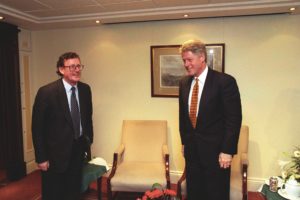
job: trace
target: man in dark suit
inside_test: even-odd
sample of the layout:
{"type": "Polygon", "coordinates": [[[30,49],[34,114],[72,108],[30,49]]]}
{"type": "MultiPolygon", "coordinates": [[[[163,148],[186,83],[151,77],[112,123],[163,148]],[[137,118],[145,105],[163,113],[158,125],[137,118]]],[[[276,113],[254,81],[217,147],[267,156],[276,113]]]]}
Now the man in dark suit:
{"type": "Polygon", "coordinates": [[[205,45],[201,41],[191,40],[184,43],[181,48],[181,54],[187,74],[180,82],[179,91],[179,114],[180,132],[186,166],[187,196],[188,200],[229,200],[230,180],[230,166],[233,156],[237,151],[237,146],[242,119],[240,95],[236,81],[232,76],[222,73],[217,72],[209,68],[206,63],[207,58],[205,45]]]}
{"type": "Polygon", "coordinates": [[[71,52],[67,52],[59,57],[57,64],[57,73],[62,78],[40,88],[37,93],[33,107],[32,124],[32,134],[35,151],[36,160],[38,167],[42,172],[42,200],[79,200],[84,156],[88,143],[92,143],[93,139],[92,110],[92,103],[91,90],[88,84],[80,82],[81,73],[84,66],[82,65],[78,54],[71,52]]]}

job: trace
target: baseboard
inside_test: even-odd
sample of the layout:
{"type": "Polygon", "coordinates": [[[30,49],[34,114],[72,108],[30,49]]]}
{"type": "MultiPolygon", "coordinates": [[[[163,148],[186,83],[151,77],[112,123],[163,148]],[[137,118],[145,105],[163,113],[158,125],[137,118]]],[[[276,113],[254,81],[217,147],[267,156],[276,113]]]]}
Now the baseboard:
{"type": "Polygon", "coordinates": [[[182,175],[183,173],[183,171],[180,171],[170,170],[170,180],[172,184],[176,184],[182,175]]]}
{"type": "Polygon", "coordinates": [[[252,177],[248,177],[248,191],[253,191],[257,192],[264,183],[265,183],[265,179],[263,178],[252,177]]]}

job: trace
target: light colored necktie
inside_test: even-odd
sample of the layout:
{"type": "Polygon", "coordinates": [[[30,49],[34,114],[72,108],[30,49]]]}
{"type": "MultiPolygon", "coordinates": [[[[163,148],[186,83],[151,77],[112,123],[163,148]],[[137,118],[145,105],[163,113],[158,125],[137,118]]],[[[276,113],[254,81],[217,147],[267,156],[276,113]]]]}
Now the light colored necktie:
{"type": "Polygon", "coordinates": [[[198,80],[199,82],[198,78],[195,78],[195,84],[193,88],[191,101],[190,108],[190,114],[189,112],[190,119],[194,128],[196,127],[197,115],[196,116],[197,112],[198,98],[198,93],[199,89],[198,80]]]}
{"type": "Polygon", "coordinates": [[[75,92],[76,88],[74,87],[72,87],[71,90],[72,90],[71,99],[71,115],[73,123],[74,131],[75,135],[74,136],[75,139],[79,138],[80,134],[80,115],[78,103],[77,101],[75,92]]]}

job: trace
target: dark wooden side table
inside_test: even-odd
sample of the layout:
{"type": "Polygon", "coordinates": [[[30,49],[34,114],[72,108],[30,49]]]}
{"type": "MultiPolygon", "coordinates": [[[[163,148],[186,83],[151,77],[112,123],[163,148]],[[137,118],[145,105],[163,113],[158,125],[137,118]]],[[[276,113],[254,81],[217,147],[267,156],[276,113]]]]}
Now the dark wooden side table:
{"type": "Polygon", "coordinates": [[[98,200],[101,200],[101,182],[103,174],[105,174],[107,171],[105,166],[86,163],[83,169],[83,174],[82,183],[81,192],[85,192],[88,188],[90,183],[96,180],[97,180],[97,192],[98,200]]]}
{"type": "Polygon", "coordinates": [[[269,186],[266,184],[264,184],[262,188],[261,192],[266,198],[266,200],[289,200],[279,195],[278,192],[273,192],[269,190],[269,186]]]}

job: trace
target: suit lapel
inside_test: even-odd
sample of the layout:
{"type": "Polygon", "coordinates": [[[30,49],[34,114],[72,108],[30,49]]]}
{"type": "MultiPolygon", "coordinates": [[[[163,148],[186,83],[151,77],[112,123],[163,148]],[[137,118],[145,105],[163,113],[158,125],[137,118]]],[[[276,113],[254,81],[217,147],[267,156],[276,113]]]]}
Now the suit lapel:
{"type": "Polygon", "coordinates": [[[185,88],[183,92],[184,92],[183,97],[184,97],[184,101],[185,109],[189,110],[188,102],[189,100],[189,95],[191,87],[191,82],[192,84],[193,77],[188,77],[185,82],[185,84],[184,88],[185,88]]]}
{"type": "Polygon", "coordinates": [[[59,103],[60,101],[61,108],[63,111],[65,115],[66,119],[70,124],[72,127],[73,125],[73,124],[70,112],[68,101],[67,95],[63,84],[62,79],[61,79],[57,81],[57,85],[59,98],[59,103]]]}

